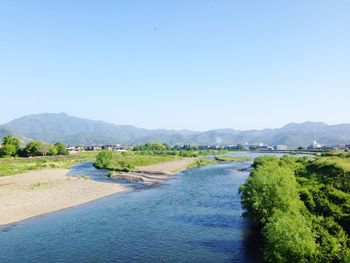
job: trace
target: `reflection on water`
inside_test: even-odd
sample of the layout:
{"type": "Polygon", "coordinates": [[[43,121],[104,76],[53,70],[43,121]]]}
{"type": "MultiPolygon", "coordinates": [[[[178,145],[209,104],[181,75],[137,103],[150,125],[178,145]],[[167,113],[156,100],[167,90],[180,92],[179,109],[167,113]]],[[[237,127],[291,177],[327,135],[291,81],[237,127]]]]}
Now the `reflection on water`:
{"type": "MultiPolygon", "coordinates": [[[[251,238],[249,222],[243,216],[238,189],[248,176],[248,172],[237,172],[237,169],[249,168],[250,162],[225,164],[188,170],[152,189],[117,194],[82,205],[24,221],[15,225],[4,228],[0,233],[0,262],[259,262],[258,243],[251,238]]],[[[75,165],[70,173],[71,176],[82,175],[89,175],[96,180],[106,180],[112,183],[114,181],[105,177],[106,171],[94,169],[90,163],[75,165]]]]}

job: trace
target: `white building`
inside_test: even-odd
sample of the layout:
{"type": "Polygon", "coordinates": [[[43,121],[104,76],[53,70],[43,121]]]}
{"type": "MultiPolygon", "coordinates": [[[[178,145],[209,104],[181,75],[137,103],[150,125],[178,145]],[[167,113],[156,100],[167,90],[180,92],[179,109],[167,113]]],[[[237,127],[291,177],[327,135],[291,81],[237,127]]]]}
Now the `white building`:
{"type": "Polygon", "coordinates": [[[288,147],[285,145],[276,145],[275,148],[275,150],[283,151],[284,150],[288,150],[288,147]]]}

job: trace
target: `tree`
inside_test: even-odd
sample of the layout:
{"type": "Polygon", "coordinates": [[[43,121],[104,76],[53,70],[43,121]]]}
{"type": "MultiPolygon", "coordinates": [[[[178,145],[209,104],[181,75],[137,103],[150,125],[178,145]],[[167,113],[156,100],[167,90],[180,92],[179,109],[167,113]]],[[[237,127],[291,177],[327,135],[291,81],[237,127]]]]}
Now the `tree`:
{"type": "Polygon", "coordinates": [[[53,145],[50,144],[47,150],[47,154],[51,156],[54,156],[58,154],[58,152],[57,148],[53,145]]]}
{"type": "Polygon", "coordinates": [[[33,141],[29,143],[28,143],[24,149],[24,152],[26,156],[39,156],[43,154],[40,151],[40,149],[42,145],[43,144],[39,141],[33,141]]]}
{"type": "Polygon", "coordinates": [[[48,144],[42,143],[39,148],[38,151],[39,149],[39,155],[45,156],[49,153],[48,152],[50,145],[48,144]]]}
{"type": "Polygon", "coordinates": [[[1,144],[6,145],[13,145],[17,150],[20,146],[20,142],[19,139],[15,138],[15,137],[8,135],[7,137],[6,135],[3,139],[3,143],[1,144]]]}
{"type": "Polygon", "coordinates": [[[20,140],[12,136],[8,135],[3,138],[2,146],[3,145],[2,149],[0,152],[0,156],[16,156],[20,147],[20,140]]]}
{"type": "Polygon", "coordinates": [[[96,156],[96,160],[94,164],[96,168],[106,168],[110,167],[110,166],[112,162],[113,156],[112,152],[108,151],[102,151],[96,156]]]}
{"type": "Polygon", "coordinates": [[[3,145],[0,149],[0,157],[11,156],[15,156],[17,151],[16,150],[15,146],[10,144],[7,144],[3,145]]]}
{"type": "Polygon", "coordinates": [[[310,227],[310,222],[299,213],[299,211],[289,212],[276,211],[269,221],[263,229],[266,240],[265,255],[267,261],[272,262],[291,262],[291,258],[295,262],[315,262],[317,247],[314,237],[310,227]]]}
{"type": "Polygon", "coordinates": [[[55,143],[54,147],[55,147],[57,151],[57,155],[68,155],[68,151],[65,145],[59,142],[55,143]]]}
{"type": "Polygon", "coordinates": [[[276,210],[287,211],[293,208],[293,206],[299,206],[301,202],[297,202],[298,198],[297,183],[293,171],[285,161],[280,162],[280,158],[269,156],[257,158],[254,163],[255,168],[251,173],[245,184],[241,186],[240,190],[242,194],[242,201],[243,205],[247,210],[247,215],[260,224],[265,224],[269,218],[276,210]]]}

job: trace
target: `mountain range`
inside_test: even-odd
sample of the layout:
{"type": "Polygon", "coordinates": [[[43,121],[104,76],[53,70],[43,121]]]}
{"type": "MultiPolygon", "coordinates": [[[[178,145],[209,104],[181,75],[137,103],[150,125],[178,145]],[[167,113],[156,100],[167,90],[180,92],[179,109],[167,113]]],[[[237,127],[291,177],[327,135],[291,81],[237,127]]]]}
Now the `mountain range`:
{"type": "Polygon", "coordinates": [[[161,142],[173,145],[178,144],[219,145],[246,144],[245,143],[253,144],[264,143],[270,145],[284,144],[291,148],[295,148],[299,146],[307,146],[314,141],[324,144],[350,144],[350,124],[329,125],[321,122],[317,122],[291,123],[281,128],[273,129],[253,130],[243,131],[232,129],[221,129],[211,130],[203,132],[186,130],[145,129],[127,125],[117,125],[105,122],[71,116],[64,113],[45,113],[43,114],[27,115],[0,126],[0,138],[10,134],[19,137],[24,142],[32,140],[38,140],[50,143],[60,141],[68,145],[92,145],[115,144],[139,144],[149,142],[161,142]]]}

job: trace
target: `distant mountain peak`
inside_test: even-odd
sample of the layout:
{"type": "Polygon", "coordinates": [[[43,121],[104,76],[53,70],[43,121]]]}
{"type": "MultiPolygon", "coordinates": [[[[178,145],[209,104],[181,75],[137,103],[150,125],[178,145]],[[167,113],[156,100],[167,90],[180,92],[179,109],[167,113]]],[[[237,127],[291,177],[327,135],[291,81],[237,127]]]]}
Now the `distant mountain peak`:
{"type": "Polygon", "coordinates": [[[242,144],[246,142],[253,144],[263,143],[270,145],[286,144],[290,147],[306,146],[317,140],[320,144],[334,144],[343,143],[350,144],[350,124],[329,125],[321,122],[313,122],[309,121],[301,123],[290,123],[281,128],[271,129],[242,131],[233,129],[218,129],[201,132],[188,130],[176,130],[158,129],[154,130],[138,128],[130,125],[117,125],[101,121],[71,116],[64,112],[59,113],[48,113],[27,115],[0,126],[0,137],[11,134],[24,138],[39,140],[52,143],[58,141],[71,145],[80,145],[96,144],[94,145],[123,143],[132,144],[137,144],[157,141],[172,144],[223,145],[242,144]]]}

